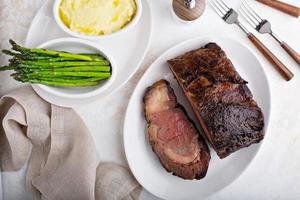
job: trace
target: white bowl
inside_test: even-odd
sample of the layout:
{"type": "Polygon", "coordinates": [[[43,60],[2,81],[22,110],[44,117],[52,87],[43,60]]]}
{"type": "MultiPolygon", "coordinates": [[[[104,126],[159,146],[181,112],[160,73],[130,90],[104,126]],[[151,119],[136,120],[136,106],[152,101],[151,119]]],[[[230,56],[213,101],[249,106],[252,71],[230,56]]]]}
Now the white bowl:
{"type": "Polygon", "coordinates": [[[142,4],[141,0],[135,0],[137,6],[137,10],[135,15],[133,19],[124,27],[117,31],[113,33],[105,35],[87,35],[80,33],[72,31],[63,23],[60,17],[59,12],[59,7],[62,0],[55,0],[54,6],[53,9],[54,18],[56,22],[61,29],[68,34],[72,35],[72,36],[84,39],[91,40],[97,40],[101,39],[108,38],[118,35],[127,31],[136,25],[140,18],[141,18],[142,12],[142,4]]]}
{"type": "Polygon", "coordinates": [[[65,51],[73,53],[98,53],[103,56],[110,61],[112,69],[112,74],[110,78],[106,80],[100,82],[99,85],[91,87],[55,87],[38,84],[33,84],[33,88],[37,91],[42,90],[50,94],[61,97],[75,99],[80,99],[89,98],[98,95],[103,92],[114,82],[117,72],[116,66],[114,60],[105,50],[101,48],[95,43],[80,39],[74,38],[58,38],[60,39],[55,39],[42,44],[38,48],[52,49],[54,50],[65,51]]]}

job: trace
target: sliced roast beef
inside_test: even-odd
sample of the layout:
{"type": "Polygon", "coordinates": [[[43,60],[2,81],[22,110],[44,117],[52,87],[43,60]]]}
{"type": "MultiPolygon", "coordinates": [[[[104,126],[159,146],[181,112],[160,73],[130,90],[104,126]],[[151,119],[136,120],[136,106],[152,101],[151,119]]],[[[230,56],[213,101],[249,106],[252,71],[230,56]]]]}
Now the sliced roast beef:
{"type": "Polygon", "coordinates": [[[210,159],[210,155],[209,150],[203,138],[199,134],[191,121],[188,117],[183,107],[177,103],[177,100],[173,90],[167,81],[162,80],[157,82],[147,89],[144,99],[145,116],[148,124],[148,138],[153,150],[166,170],[184,179],[202,179],[206,174],[210,159]]]}
{"type": "Polygon", "coordinates": [[[247,82],[242,78],[235,69],[232,63],[227,57],[224,51],[216,43],[210,43],[199,49],[195,50],[168,61],[171,70],[183,90],[195,113],[208,139],[220,158],[223,158],[240,149],[262,140],[264,136],[263,127],[264,129],[264,122],[263,113],[253,98],[251,92],[247,86],[247,82]]]}

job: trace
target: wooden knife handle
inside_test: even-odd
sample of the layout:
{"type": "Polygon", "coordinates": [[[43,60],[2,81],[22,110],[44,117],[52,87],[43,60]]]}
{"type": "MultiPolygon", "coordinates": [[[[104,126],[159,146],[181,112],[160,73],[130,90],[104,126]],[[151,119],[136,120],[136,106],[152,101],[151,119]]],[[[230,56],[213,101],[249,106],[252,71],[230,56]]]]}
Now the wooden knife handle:
{"type": "Polygon", "coordinates": [[[283,2],[276,0],[257,0],[257,1],[281,11],[286,13],[295,17],[299,17],[300,15],[300,8],[283,2]]]}
{"type": "Polygon", "coordinates": [[[299,54],[292,48],[286,43],[284,42],[282,42],[281,45],[284,50],[300,65],[300,54],[299,54]]]}
{"type": "Polygon", "coordinates": [[[267,58],[269,62],[273,64],[273,65],[287,81],[291,80],[293,78],[294,74],[278,59],[263,43],[255,36],[251,33],[247,35],[249,36],[248,37],[252,43],[256,46],[259,51],[267,58]]]}

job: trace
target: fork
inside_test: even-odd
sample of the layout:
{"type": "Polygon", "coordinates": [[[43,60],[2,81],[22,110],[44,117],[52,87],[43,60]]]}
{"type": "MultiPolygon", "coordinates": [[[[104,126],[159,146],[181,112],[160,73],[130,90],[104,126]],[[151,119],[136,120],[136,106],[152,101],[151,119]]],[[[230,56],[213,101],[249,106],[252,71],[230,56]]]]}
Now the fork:
{"type": "Polygon", "coordinates": [[[235,24],[243,30],[247,35],[249,39],[256,47],[268,60],[287,81],[291,80],[294,76],[292,72],[272,53],[254,34],[249,31],[248,31],[246,27],[242,25],[238,18],[238,13],[233,9],[228,6],[221,0],[208,0],[211,5],[215,11],[226,23],[231,24],[235,24]]]}
{"type": "Polygon", "coordinates": [[[283,41],[272,31],[271,24],[268,20],[261,18],[250,6],[247,2],[248,1],[243,1],[240,8],[240,11],[242,15],[251,26],[256,29],[259,33],[266,34],[266,33],[271,35],[291,57],[300,65],[300,55],[292,48],[285,42],[283,41]]]}

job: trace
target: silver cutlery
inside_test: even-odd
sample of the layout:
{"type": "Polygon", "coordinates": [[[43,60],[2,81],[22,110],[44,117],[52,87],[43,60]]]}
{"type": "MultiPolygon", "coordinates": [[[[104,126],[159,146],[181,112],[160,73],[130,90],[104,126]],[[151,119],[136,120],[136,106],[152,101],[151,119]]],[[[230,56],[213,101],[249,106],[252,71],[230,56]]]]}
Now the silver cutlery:
{"type": "Polygon", "coordinates": [[[246,27],[242,25],[238,18],[238,13],[227,5],[221,0],[208,0],[211,5],[216,13],[227,23],[230,24],[235,24],[243,30],[247,35],[249,39],[256,47],[268,60],[277,70],[284,78],[288,81],[292,79],[294,75],[266,46],[252,33],[248,31],[246,27]]]}
{"type": "Polygon", "coordinates": [[[270,34],[281,46],[300,66],[300,55],[292,48],[285,42],[278,37],[273,31],[271,27],[271,23],[267,20],[260,17],[251,7],[247,2],[248,1],[243,1],[240,8],[240,11],[242,15],[251,26],[256,29],[259,33],[266,34],[270,34]]]}

